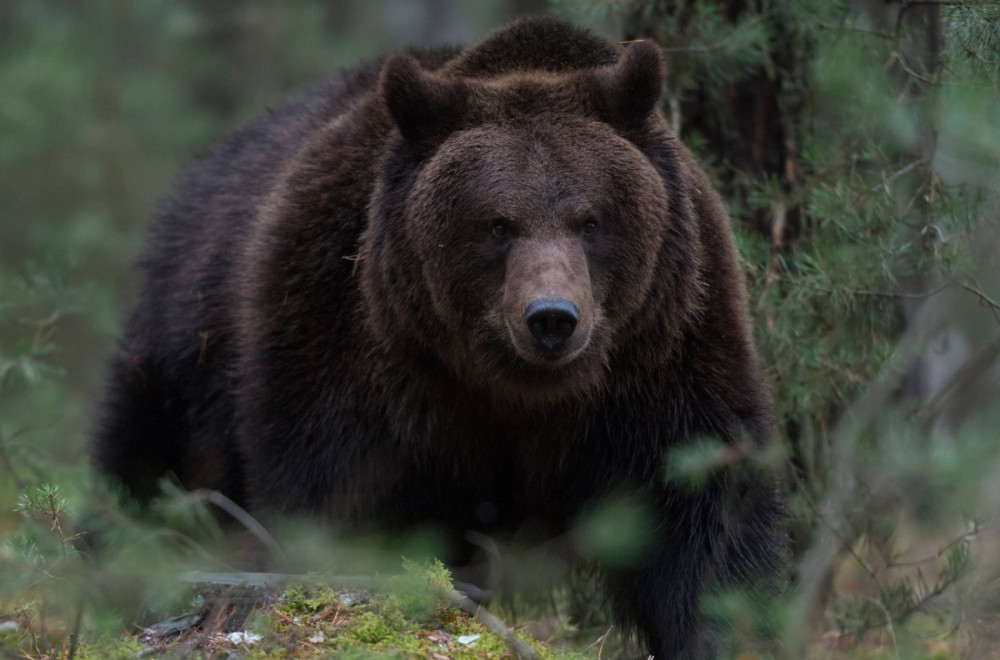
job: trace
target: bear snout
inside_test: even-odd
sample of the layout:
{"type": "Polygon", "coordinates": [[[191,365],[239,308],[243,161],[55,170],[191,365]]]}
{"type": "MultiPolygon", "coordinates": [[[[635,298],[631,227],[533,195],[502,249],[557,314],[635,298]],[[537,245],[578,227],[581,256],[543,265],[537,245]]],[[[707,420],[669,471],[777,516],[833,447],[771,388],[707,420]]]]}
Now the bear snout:
{"type": "Polygon", "coordinates": [[[547,368],[560,367],[573,361],[589,344],[595,320],[595,305],[586,258],[577,238],[572,235],[562,240],[547,238],[520,241],[510,252],[507,263],[507,275],[499,310],[513,347],[519,357],[530,363],[547,368]]]}
{"type": "Polygon", "coordinates": [[[525,310],[525,321],[543,356],[549,360],[559,359],[568,340],[576,329],[579,319],[579,309],[571,300],[561,297],[540,297],[531,302],[525,310]]]}

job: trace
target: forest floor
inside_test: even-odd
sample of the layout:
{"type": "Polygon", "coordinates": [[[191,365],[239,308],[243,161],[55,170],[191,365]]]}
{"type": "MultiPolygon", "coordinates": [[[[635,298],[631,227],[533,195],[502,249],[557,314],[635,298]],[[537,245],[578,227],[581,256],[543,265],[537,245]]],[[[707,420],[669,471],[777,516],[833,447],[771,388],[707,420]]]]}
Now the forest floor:
{"type": "MultiPolygon", "coordinates": [[[[555,614],[509,626],[453,591],[447,571],[438,564],[407,568],[404,575],[382,580],[374,590],[316,576],[285,583],[285,576],[279,576],[281,588],[259,583],[220,587],[212,577],[193,583],[189,611],[115,635],[74,636],[65,624],[0,615],[0,657],[30,660],[129,660],[143,658],[194,658],[208,660],[235,660],[387,657],[449,659],[519,658],[560,659],[632,657],[612,627],[605,630],[580,631],[555,614]]],[[[817,635],[808,653],[809,660],[946,660],[962,657],[958,638],[934,638],[902,650],[887,629],[859,638],[831,632],[817,635]]],[[[738,660],[761,660],[780,656],[748,647],[730,656],[738,660]]]]}

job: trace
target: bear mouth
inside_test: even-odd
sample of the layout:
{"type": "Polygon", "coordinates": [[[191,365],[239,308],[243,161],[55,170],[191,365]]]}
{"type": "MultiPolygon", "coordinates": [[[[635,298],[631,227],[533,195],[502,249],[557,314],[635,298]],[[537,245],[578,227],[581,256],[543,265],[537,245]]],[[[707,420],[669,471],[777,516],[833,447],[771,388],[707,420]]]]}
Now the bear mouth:
{"type": "Polygon", "coordinates": [[[482,393],[497,406],[504,408],[512,406],[517,410],[546,409],[570,400],[588,399],[606,381],[608,369],[607,338],[602,323],[589,323],[578,329],[581,333],[567,349],[557,356],[546,356],[525,346],[524,338],[519,342],[515,333],[498,313],[469,335],[470,341],[454,365],[454,373],[467,385],[482,393]]]}
{"type": "Polygon", "coordinates": [[[590,345],[592,336],[592,329],[588,327],[584,332],[578,332],[579,336],[565,347],[558,350],[545,350],[536,343],[524,342],[506,320],[504,324],[506,331],[507,339],[504,343],[508,345],[511,353],[519,359],[532,365],[548,370],[558,370],[570,364],[583,354],[590,345]]]}
{"type": "Polygon", "coordinates": [[[546,358],[529,353],[525,355],[519,352],[509,336],[495,340],[496,352],[491,355],[492,368],[488,373],[489,384],[485,387],[495,405],[505,406],[512,405],[518,410],[539,409],[545,410],[568,401],[589,399],[592,392],[598,390],[606,375],[604,356],[590,339],[577,348],[554,359],[546,358]]]}

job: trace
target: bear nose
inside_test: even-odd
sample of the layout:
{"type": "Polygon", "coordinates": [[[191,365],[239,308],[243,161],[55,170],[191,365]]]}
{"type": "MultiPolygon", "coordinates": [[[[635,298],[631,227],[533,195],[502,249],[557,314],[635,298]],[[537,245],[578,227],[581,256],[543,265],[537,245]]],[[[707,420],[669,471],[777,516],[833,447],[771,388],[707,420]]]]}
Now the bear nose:
{"type": "Polygon", "coordinates": [[[536,299],[528,305],[525,311],[525,319],[530,330],[540,347],[548,358],[555,359],[559,350],[565,345],[567,339],[573,334],[579,319],[579,310],[573,302],[565,298],[559,297],[545,297],[536,299]]]}

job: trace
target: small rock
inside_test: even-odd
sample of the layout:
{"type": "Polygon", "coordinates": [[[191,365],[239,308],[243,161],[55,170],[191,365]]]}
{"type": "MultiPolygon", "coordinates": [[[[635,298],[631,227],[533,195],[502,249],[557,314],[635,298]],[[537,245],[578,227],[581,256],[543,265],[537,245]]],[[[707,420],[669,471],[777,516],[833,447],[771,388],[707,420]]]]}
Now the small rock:
{"type": "Polygon", "coordinates": [[[478,640],[481,636],[481,634],[475,634],[471,635],[465,635],[457,637],[457,641],[462,644],[469,647],[473,646],[478,640]]]}
{"type": "Polygon", "coordinates": [[[234,632],[224,636],[232,644],[252,645],[261,640],[262,639],[261,635],[248,632],[234,632]]]}
{"type": "Polygon", "coordinates": [[[144,634],[159,638],[163,638],[179,634],[193,628],[201,622],[203,618],[200,613],[188,613],[190,614],[181,615],[153,624],[143,630],[144,634]]]}

